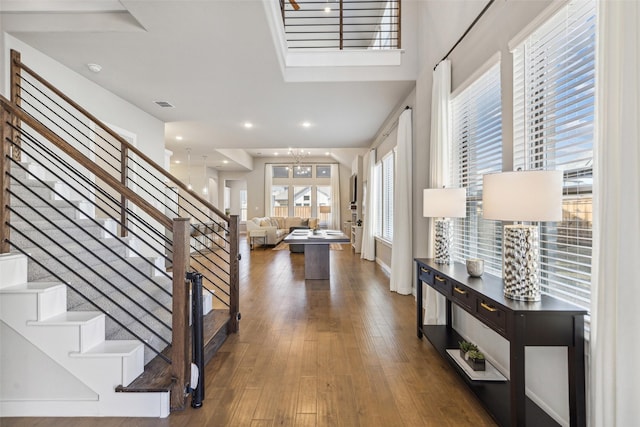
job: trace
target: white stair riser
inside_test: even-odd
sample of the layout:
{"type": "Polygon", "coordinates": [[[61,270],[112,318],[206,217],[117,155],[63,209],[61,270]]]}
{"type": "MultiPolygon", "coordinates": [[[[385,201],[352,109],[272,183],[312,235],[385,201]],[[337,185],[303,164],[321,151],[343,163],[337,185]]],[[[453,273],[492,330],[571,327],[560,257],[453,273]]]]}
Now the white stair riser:
{"type": "Polygon", "coordinates": [[[83,379],[90,378],[86,383],[91,387],[91,384],[98,385],[112,391],[119,385],[127,386],[141,374],[144,370],[144,362],[143,364],[144,353],[142,345],[139,350],[130,355],[120,356],[107,355],[103,356],[90,355],[85,357],[82,353],[74,353],[68,354],[74,365],[74,372],[78,377],[83,379]]]}
{"type": "Polygon", "coordinates": [[[144,366],[140,352],[125,356],[83,357],[74,353],[87,350],[89,348],[83,348],[82,343],[87,344],[92,341],[104,342],[104,316],[102,322],[89,322],[93,323],[102,323],[102,331],[97,331],[93,328],[81,328],[77,325],[71,326],[36,326],[21,322],[15,323],[3,320],[10,326],[76,377],[81,379],[85,384],[98,393],[113,393],[116,386],[122,384],[129,384],[133,375],[134,379],[143,372],[144,366]],[[90,333],[89,329],[93,329],[94,337],[86,337],[90,333]]]}
{"type": "Polygon", "coordinates": [[[27,281],[27,259],[25,255],[7,254],[5,255],[0,255],[0,289],[24,283],[27,281]]]}
{"type": "Polygon", "coordinates": [[[169,414],[169,393],[113,393],[109,396],[100,396],[100,400],[96,401],[10,401],[0,402],[0,412],[5,417],[21,417],[25,416],[34,417],[76,417],[81,416],[88,417],[109,416],[132,417],[149,417],[166,418],[169,414]]]}
{"type": "Polygon", "coordinates": [[[25,290],[13,290],[13,288],[5,288],[0,291],[0,305],[2,312],[12,314],[16,310],[20,310],[21,319],[28,321],[40,321],[65,312],[67,301],[67,286],[59,284],[46,284],[47,288],[43,290],[42,285],[37,286],[40,290],[29,288],[25,290]]]}
{"type": "Polygon", "coordinates": [[[105,316],[103,315],[89,321],[85,322],[79,325],[75,324],[52,325],[36,321],[31,321],[27,322],[31,335],[37,338],[39,341],[46,342],[53,340],[50,344],[53,348],[57,347],[55,339],[64,339],[66,343],[64,347],[67,352],[72,351],[77,351],[82,352],[87,350],[105,340],[104,329],[105,331],[105,316]]]}

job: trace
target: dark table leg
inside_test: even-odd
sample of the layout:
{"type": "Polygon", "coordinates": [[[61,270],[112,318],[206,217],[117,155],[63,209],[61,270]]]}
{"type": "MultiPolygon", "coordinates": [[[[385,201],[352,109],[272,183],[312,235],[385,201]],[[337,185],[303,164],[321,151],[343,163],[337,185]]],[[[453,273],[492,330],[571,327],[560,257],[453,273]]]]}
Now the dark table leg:
{"type": "Polygon", "coordinates": [[[328,280],[330,277],[330,259],[329,244],[307,244],[304,249],[305,263],[305,279],[310,280],[328,280]]]}
{"type": "Polygon", "coordinates": [[[423,335],[422,327],[423,323],[423,283],[420,279],[420,267],[421,266],[417,265],[416,279],[416,283],[417,289],[416,288],[417,310],[417,335],[420,340],[423,335]]]}
{"type": "Polygon", "coordinates": [[[525,317],[522,315],[515,315],[515,327],[513,335],[513,339],[510,343],[510,385],[511,415],[510,413],[511,426],[526,426],[525,369],[525,330],[526,332],[525,317]]]}
{"type": "Polygon", "coordinates": [[[585,379],[585,363],[584,356],[585,352],[584,345],[584,315],[574,316],[574,345],[568,347],[568,367],[570,427],[584,427],[586,424],[585,379]]]}

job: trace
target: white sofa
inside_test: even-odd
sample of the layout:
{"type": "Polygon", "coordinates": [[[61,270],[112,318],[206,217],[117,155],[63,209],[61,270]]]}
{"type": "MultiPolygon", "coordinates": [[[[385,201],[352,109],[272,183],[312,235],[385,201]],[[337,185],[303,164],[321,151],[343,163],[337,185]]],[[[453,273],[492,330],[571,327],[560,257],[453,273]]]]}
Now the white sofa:
{"type": "Polygon", "coordinates": [[[277,245],[281,241],[289,234],[292,227],[308,227],[312,229],[318,228],[319,222],[318,218],[282,217],[254,217],[246,222],[247,235],[250,236],[251,230],[262,230],[266,231],[266,245],[277,245]]]}

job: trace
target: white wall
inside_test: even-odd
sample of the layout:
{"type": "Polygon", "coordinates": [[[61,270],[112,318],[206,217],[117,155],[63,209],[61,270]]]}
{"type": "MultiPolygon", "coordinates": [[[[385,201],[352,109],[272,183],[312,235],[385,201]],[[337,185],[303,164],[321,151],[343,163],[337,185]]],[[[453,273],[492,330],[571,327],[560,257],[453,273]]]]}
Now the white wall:
{"type": "MultiPolygon", "coordinates": [[[[156,118],[141,110],[103,88],[15,38],[10,35],[5,35],[4,63],[2,69],[8,68],[9,50],[14,49],[19,51],[23,62],[40,74],[67,95],[102,121],[136,134],[138,148],[159,165],[164,165],[164,123],[156,118]]],[[[9,94],[9,83],[6,79],[4,85],[4,94],[9,94]]]]}

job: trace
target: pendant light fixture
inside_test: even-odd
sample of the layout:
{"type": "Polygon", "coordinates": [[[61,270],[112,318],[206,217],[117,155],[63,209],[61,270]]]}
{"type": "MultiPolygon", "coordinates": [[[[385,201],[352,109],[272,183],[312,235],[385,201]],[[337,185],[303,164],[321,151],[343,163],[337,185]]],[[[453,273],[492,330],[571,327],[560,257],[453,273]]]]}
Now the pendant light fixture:
{"type": "Polygon", "coordinates": [[[204,195],[207,195],[208,193],[208,187],[207,183],[208,179],[207,180],[206,166],[206,162],[207,156],[203,156],[203,170],[204,184],[203,189],[202,191],[204,195]]]}
{"type": "Polygon", "coordinates": [[[187,154],[187,166],[188,180],[188,184],[187,186],[189,190],[192,190],[192,187],[190,177],[190,170],[191,152],[191,148],[186,148],[187,154]]]}

